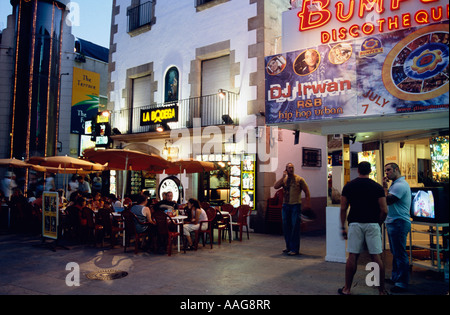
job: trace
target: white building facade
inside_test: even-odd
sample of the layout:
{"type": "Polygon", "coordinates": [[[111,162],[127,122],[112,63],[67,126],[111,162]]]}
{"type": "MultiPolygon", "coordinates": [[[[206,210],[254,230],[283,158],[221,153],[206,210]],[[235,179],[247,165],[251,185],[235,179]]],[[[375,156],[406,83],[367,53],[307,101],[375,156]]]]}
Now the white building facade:
{"type": "MultiPolygon", "coordinates": [[[[294,132],[265,127],[265,56],[281,52],[281,14],[290,8],[289,2],[282,0],[178,0],[176,4],[163,1],[114,0],[110,52],[110,79],[108,95],[108,109],[112,114],[111,125],[118,130],[113,137],[115,146],[152,152],[173,160],[190,158],[212,161],[222,166],[218,172],[221,177],[225,171],[223,190],[219,189],[219,201],[233,204],[249,203],[254,209],[252,216],[254,230],[264,230],[264,218],[267,198],[274,194],[273,183],[281,176],[286,164],[292,161],[296,168],[296,173],[304,177],[312,189],[313,204],[318,211],[324,213],[326,204],[326,137],[300,133],[299,144],[294,146],[294,132]],[[322,150],[321,163],[323,168],[302,168],[302,147],[316,147],[322,150]],[[233,189],[233,166],[241,167],[239,192],[233,189]],[[247,174],[244,169],[250,163],[254,172],[247,174]],[[156,127],[165,127],[164,132],[157,132],[156,127]],[[240,160],[240,164],[232,164],[235,158],[240,160]]],[[[200,174],[183,174],[179,177],[184,188],[184,201],[191,197],[213,203],[209,189],[209,178],[200,174]]],[[[164,178],[165,174],[156,176],[156,183],[150,189],[158,193],[158,185],[164,178]]],[[[139,180],[145,190],[145,179],[139,180]]],[[[133,185],[129,178],[128,184],[133,185]]]]}

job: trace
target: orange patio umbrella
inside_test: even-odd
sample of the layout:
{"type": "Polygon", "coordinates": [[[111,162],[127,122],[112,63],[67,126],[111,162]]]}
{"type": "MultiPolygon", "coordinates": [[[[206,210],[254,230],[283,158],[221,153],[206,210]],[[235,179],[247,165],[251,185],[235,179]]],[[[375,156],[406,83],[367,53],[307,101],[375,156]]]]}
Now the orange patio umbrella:
{"type": "Polygon", "coordinates": [[[45,168],[35,165],[27,163],[24,161],[13,158],[9,158],[11,159],[0,159],[0,166],[6,166],[10,168],[31,168],[37,171],[41,172],[45,172],[45,168]]]}
{"type": "Polygon", "coordinates": [[[169,175],[173,175],[180,174],[184,172],[189,173],[198,173],[216,170],[217,168],[215,164],[211,162],[200,161],[191,159],[181,160],[170,162],[170,166],[166,169],[165,168],[165,173],[169,175]]]}
{"type": "Polygon", "coordinates": [[[44,157],[40,157],[34,156],[29,158],[28,163],[36,165],[44,166],[45,167],[61,169],[61,173],[64,173],[64,169],[80,169],[85,171],[89,171],[93,172],[98,171],[102,171],[106,168],[104,166],[99,164],[90,162],[85,160],[68,156],[58,156],[44,157]]]}
{"type": "Polygon", "coordinates": [[[38,165],[45,168],[44,172],[47,172],[60,174],[64,174],[63,183],[64,181],[64,187],[66,187],[66,181],[69,179],[64,175],[69,174],[87,174],[91,172],[102,171],[106,168],[102,165],[94,163],[81,159],[68,156],[57,156],[43,157],[35,156],[30,158],[27,162],[31,164],[38,165]]]}

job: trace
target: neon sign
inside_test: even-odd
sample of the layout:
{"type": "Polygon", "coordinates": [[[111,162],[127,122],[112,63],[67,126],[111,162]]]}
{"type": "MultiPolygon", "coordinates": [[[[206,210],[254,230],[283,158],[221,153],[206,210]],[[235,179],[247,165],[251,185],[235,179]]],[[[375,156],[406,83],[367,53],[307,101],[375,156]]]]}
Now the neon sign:
{"type": "Polygon", "coordinates": [[[174,122],[178,122],[178,106],[171,106],[169,107],[164,107],[149,109],[142,109],[141,112],[140,126],[152,125],[160,123],[174,122]]]}
{"type": "MultiPolygon", "coordinates": [[[[321,31],[320,36],[321,42],[325,44],[331,41],[334,42],[371,35],[377,32],[381,33],[391,31],[412,27],[414,22],[418,25],[424,25],[444,20],[449,18],[449,5],[438,5],[439,0],[420,0],[421,6],[414,12],[409,12],[403,13],[398,11],[404,6],[412,4],[413,0],[356,0],[340,1],[332,5],[329,0],[304,0],[301,9],[298,14],[300,20],[299,27],[299,32],[304,32],[321,29],[328,25],[334,21],[342,25],[346,23],[351,24],[343,26],[321,31]],[[387,2],[390,2],[388,9],[387,2]]],[[[414,0],[417,5],[418,0],[414,0]]]]}

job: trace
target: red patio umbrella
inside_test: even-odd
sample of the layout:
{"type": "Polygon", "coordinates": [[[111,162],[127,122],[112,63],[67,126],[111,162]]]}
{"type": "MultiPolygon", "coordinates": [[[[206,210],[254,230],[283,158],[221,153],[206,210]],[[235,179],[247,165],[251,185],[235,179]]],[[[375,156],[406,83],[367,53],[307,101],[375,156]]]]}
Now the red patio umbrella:
{"type": "MultiPolygon", "coordinates": [[[[109,149],[91,148],[93,149],[88,149],[83,152],[83,156],[88,160],[103,164],[107,164],[107,168],[113,170],[122,170],[126,171],[130,170],[135,171],[140,171],[144,170],[157,173],[161,173],[163,169],[167,168],[169,166],[169,162],[160,156],[153,154],[142,153],[142,152],[124,149],[109,149]]],[[[125,181],[123,181],[122,190],[122,202],[123,202],[125,190],[125,181]]]]}
{"type": "Polygon", "coordinates": [[[107,164],[107,168],[113,170],[129,170],[138,171],[145,170],[150,171],[154,170],[159,172],[168,167],[169,162],[160,156],[153,154],[142,153],[142,152],[124,149],[106,149],[92,148],[84,151],[83,155],[87,160],[102,164],[107,164]]]}

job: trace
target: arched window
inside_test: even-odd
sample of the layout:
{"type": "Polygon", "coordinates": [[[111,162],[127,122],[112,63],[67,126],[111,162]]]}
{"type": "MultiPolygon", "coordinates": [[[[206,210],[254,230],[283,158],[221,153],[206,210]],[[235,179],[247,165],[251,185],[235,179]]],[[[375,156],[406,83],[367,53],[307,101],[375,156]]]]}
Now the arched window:
{"type": "Polygon", "coordinates": [[[179,72],[177,68],[175,67],[171,67],[167,72],[165,78],[165,102],[174,102],[179,100],[179,72]]]}

